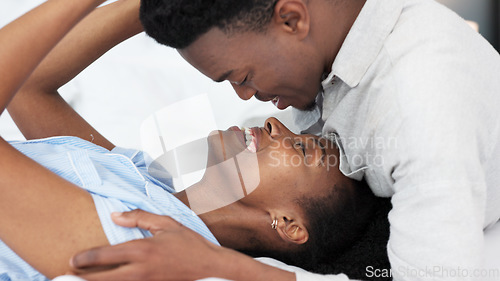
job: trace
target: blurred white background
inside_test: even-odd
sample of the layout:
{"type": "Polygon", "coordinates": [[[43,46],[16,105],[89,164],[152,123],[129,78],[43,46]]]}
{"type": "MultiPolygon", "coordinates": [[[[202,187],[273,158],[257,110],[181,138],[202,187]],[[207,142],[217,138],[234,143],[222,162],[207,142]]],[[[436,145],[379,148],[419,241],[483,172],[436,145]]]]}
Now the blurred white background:
{"type": "MultiPolygon", "coordinates": [[[[243,101],[238,98],[228,83],[216,83],[204,76],[182,59],[174,49],[159,45],[152,39],[142,33],[124,42],[111,50],[60,90],[62,96],[92,125],[117,146],[142,149],[141,134],[141,127],[145,120],[154,113],[173,105],[187,98],[203,95],[209,99],[213,116],[204,116],[200,114],[185,115],[174,122],[199,123],[198,129],[206,136],[205,121],[214,121],[217,128],[226,129],[232,125],[245,126],[262,126],[266,117],[275,116],[293,128],[289,109],[284,112],[278,110],[270,103],[262,103],[253,98],[249,101],[243,101]]],[[[0,26],[4,25],[42,2],[41,0],[1,0],[0,5],[0,26]]],[[[24,139],[5,112],[0,119],[0,133],[6,140],[24,139]]],[[[162,128],[162,131],[169,131],[169,128],[162,128]]],[[[149,136],[142,136],[143,140],[149,136]]]]}
{"type": "Polygon", "coordinates": [[[499,0],[436,0],[439,2],[453,10],[462,17],[467,20],[473,21],[478,24],[480,34],[499,50],[500,36],[499,30],[500,18],[499,10],[500,6],[499,0]]]}

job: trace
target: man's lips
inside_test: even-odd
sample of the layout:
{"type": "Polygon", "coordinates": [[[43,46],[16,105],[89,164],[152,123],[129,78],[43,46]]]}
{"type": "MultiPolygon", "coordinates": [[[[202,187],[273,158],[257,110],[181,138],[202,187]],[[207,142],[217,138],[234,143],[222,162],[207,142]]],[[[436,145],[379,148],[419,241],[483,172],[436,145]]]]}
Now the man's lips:
{"type": "Polygon", "coordinates": [[[277,96],[272,99],[272,103],[277,107],[279,102],[279,97],[277,96]]]}
{"type": "Polygon", "coordinates": [[[285,104],[284,100],[279,96],[278,95],[274,96],[263,96],[258,93],[254,95],[256,99],[260,101],[265,102],[271,101],[278,109],[282,110],[287,108],[291,104],[285,104]]]}
{"type": "Polygon", "coordinates": [[[289,105],[285,103],[285,102],[281,97],[277,96],[276,97],[272,99],[272,103],[279,109],[282,110],[286,109],[289,105]]]}

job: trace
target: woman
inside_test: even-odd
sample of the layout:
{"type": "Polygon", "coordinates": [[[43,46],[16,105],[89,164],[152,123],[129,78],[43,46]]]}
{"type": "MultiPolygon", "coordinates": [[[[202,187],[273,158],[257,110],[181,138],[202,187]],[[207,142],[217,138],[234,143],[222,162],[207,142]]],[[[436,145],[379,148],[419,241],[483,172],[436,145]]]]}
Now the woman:
{"type": "MultiPolygon", "coordinates": [[[[0,277],[7,279],[44,280],[67,272],[67,261],[72,254],[86,248],[121,242],[150,235],[135,229],[127,230],[114,226],[110,220],[110,212],[139,208],[171,216],[181,223],[195,230],[213,243],[255,254],[266,254],[306,267],[338,257],[362,234],[374,208],[373,194],[362,184],[344,177],[330,161],[338,159],[338,151],[332,142],[309,135],[295,135],[275,119],[268,119],[263,128],[253,128],[246,132],[234,128],[216,132],[208,138],[210,150],[207,170],[201,181],[183,192],[171,195],[172,189],[149,175],[140,152],[117,148],[96,131],[61,99],[56,90],[97,57],[90,54],[77,54],[67,57],[56,48],[29,77],[36,66],[79,18],[103,1],[89,0],[69,4],[60,0],[50,0],[0,31],[0,73],[6,78],[2,83],[0,91],[3,109],[9,104],[9,111],[28,141],[11,143],[18,151],[1,141],[2,159],[0,217],[2,224],[0,231],[2,259],[0,277]],[[227,179],[228,172],[237,168],[238,182],[227,179]],[[205,195],[212,194],[216,186],[220,192],[208,201],[205,195]],[[205,203],[220,199],[222,195],[227,197],[213,206],[205,203]],[[326,247],[323,240],[327,235],[332,243],[326,247]],[[233,203],[241,191],[246,196],[233,203]],[[197,218],[188,207],[201,214],[197,218]],[[9,103],[20,86],[16,99],[9,103]],[[350,222],[346,224],[342,218],[348,217],[350,222]],[[63,63],[59,61],[60,56],[66,58],[63,63]]],[[[120,2],[116,5],[126,5],[130,2],[120,2]]],[[[64,40],[71,40],[71,35],[64,40]]]]}

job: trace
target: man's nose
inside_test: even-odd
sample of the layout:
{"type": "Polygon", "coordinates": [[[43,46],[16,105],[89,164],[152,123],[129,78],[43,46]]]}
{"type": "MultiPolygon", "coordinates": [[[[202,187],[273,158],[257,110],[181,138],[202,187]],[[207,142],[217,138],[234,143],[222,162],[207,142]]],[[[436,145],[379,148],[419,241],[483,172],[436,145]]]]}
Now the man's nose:
{"type": "Polygon", "coordinates": [[[248,100],[257,93],[257,91],[251,88],[252,87],[236,85],[232,83],[231,84],[232,86],[235,91],[240,98],[244,100],[248,100]]]}

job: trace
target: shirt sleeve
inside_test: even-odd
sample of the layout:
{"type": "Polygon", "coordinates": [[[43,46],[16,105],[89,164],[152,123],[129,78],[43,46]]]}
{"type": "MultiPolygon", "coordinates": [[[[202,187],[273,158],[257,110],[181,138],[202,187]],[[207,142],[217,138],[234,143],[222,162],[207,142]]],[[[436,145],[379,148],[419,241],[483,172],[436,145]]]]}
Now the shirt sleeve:
{"type": "Polygon", "coordinates": [[[393,196],[393,208],[389,215],[391,233],[387,248],[394,280],[476,280],[475,275],[480,273],[484,239],[482,229],[483,217],[483,199],[485,194],[481,183],[471,182],[455,182],[449,181],[403,188],[393,196]]]}
{"type": "MultiPolygon", "coordinates": [[[[488,162],[488,155],[493,145],[487,141],[491,137],[487,124],[480,119],[481,103],[474,102],[472,98],[463,98],[464,94],[459,97],[448,95],[434,95],[433,102],[430,94],[423,94],[417,98],[410,98],[401,102],[402,120],[396,135],[399,147],[395,152],[397,156],[386,156],[395,160],[392,167],[391,177],[394,181],[392,201],[393,208],[389,214],[390,234],[388,245],[388,253],[394,280],[478,280],[482,265],[487,188],[485,166],[488,162]]],[[[430,93],[439,93],[438,86],[434,91],[427,86],[430,93]]]]}
{"type": "Polygon", "coordinates": [[[91,195],[94,201],[98,215],[100,219],[102,227],[110,244],[114,245],[137,239],[147,238],[151,236],[151,232],[136,228],[128,228],[117,225],[112,221],[111,214],[113,212],[126,212],[135,209],[123,202],[117,199],[107,197],[92,193],[91,195]]]}
{"type": "Polygon", "coordinates": [[[484,178],[484,170],[477,144],[472,139],[462,138],[437,126],[434,137],[442,139],[429,142],[424,139],[433,138],[432,128],[421,134],[423,140],[406,139],[405,143],[413,149],[403,148],[407,153],[396,166],[392,174],[395,181],[393,187],[395,192],[392,198],[393,207],[389,214],[390,236],[387,248],[394,280],[475,280],[481,268],[484,239],[483,227],[485,216],[487,187],[484,178]]]}

